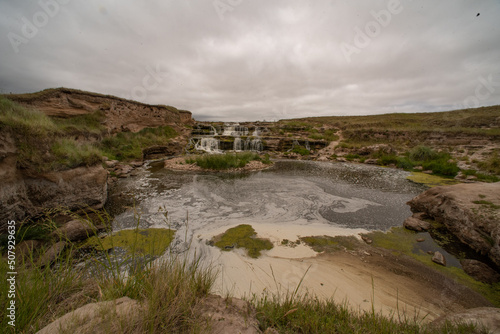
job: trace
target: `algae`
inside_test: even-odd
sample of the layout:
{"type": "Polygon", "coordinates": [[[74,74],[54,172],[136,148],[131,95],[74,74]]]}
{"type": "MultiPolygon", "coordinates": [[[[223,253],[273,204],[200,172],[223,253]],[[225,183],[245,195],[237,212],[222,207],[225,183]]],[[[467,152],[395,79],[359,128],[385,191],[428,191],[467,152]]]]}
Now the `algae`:
{"type": "Polygon", "coordinates": [[[175,230],[150,228],[151,229],[146,229],[122,230],[112,235],[107,236],[101,239],[94,237],[88,239],[86,245],[92,246],[99,250],[108,250],[117,247],[123,248],[128,252],[132,254],[138,253],[142,255],[160,256],[166,251],[173,239],[175,234],[175,230]]]}
{"type": "Polygon", "coordinates": [[[261,250],[269,250],[273,248],[273,244],[268,239],[256,238],[256,233],[252,226],[244,224],[242,224],[227,230],[224,234],[217,236],[212,239],[212,243],[223,251],[228,251],[234,248],[246,248],[248,256],[254,258],[258,258],[261,254],[261,250]]]}
{"type": "Polygon", "coordinates": [[[445,178],[440,176],[425,174],[427,173],[417,172],[412,172],[412,174],[407,177],[407,179],[415,183],[417,183],[422,184],[429,187],[433,187],[447,185],[451,185],[458,184],[461,182],[454,179],[445,178]]]}
{"type": "Polygon", "coordinates": [[[352,236],[337,236],[333,237],[327,236],[309,236],[300,238],[300,240],[312,248],[317,252],[322,252],[327,251],[332,252],[342,250],[354,250],[360,245],[360,241],[356,237],[352,236]]]}

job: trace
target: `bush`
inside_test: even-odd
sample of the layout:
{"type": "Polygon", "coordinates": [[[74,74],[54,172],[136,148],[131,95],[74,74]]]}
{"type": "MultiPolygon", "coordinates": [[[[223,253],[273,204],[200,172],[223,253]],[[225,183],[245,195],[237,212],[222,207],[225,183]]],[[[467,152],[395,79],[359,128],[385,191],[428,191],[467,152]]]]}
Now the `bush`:
{"type": "Polygon", "coordinates": [[[303,156],[307,156],[310,155],[311,152],[307,149],[305,147],[299,146],[295,146],[292,150],[293,153],[296,153],[303,156]]]}

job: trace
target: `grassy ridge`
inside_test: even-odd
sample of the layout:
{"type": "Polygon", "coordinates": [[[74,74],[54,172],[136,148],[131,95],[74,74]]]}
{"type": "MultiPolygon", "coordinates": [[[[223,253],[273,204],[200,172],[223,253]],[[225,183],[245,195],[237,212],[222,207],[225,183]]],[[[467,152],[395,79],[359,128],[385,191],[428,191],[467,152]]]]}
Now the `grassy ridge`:
{"type": "Polygon", "coordinates": [[[120,133],[114,136],[107,136],[105,128],[102,124],[105,118],[104,112],[100,111],[68,118],[49,117],[39,111],[26,108],[10,100],[0,96],[0,130],[10,133],[15,139],[18,152],[17,163],[20,168],[34,170],[41,172],[96,165],[102,161],[102,156],[106,156],[111,159],[123,160],[142,159],[142,150],[148,146],[163,145],[178,134],[172,127],[167,126],[151,129],[144,129],[136,133],[120,133]]]}
{"type": "Polygon", "coordinates": [[[354,129],[368,129],[385,130],[389,129],[400,130],[431,131],[458,132],[463,133],[491,135],[497,136],[500,135],[500,106],[490,106],[480,108],[428,113],[397,113],[380,115],[364,116],[340,116],[318,117],[306,118],[281,122],[297,122],[320,125],[328,124],[343,130],[354,129]]]}

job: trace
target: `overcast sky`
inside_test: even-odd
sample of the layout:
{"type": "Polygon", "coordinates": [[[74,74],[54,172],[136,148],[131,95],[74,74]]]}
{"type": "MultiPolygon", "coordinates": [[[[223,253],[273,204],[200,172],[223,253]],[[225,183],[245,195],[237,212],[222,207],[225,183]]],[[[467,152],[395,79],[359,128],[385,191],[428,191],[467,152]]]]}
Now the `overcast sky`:
{"type": "Polygon", "coordinates": [[[27,93],[55,87],[66,87],[119,96],[153,104],[166,104],[192,111],[195,119],[232,121],[265,120],[328,115],[361,115],[400,112],[442,111],[460,108],[500,104],[500,0],[423,0],[356,1],[348,0],[135,0],[0,0],[0,93],[27,93]]]}

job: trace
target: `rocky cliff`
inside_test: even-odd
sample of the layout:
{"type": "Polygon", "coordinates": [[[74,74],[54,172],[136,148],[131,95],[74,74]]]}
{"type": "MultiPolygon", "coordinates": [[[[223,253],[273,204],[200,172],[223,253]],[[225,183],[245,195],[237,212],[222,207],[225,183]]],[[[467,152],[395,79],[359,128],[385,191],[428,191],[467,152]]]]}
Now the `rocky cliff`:
{"type": "Polygon", "coordinates": [[[38,109],[49,116],[66,117],[91,113],[101,109],[105,114],[105,120],[103,124],[111,134],[124,131],[137,132],[146,127],[155,127],[169,125],[191,124],[192,120],[191,112],[177,109],[174,107],[162,105],[149,105],[134,101],[112,96],[64,88],[58,88],[56,89],[48,89],[37,93],[29,94],[16,94],[4,95],[9,99],[27,107],[38,109]]]}
{"type": "Polygon", "coordinates": [[[497,266],[496,270],[500,271],[500,182],[489,184],[485,183],[463,184],[437,187],[430,189],[408,202],[413,212],[421,212],[426,216],[442,224],[462,242],[466,244],[479,253],[487,257],[497,266]]]}
{"type": "Polygon", "coordinates": [[[37,175],[27,174],[16,166],[17,149],[13,137],[9,132],[3,131],[0,135],[0,177],[1,181],[0,194],[0,233],[6,231],[8,220],[19,220],[36,215],[47,209],[63,207],[72,210],[90,207],[94,209],[102,208],[107,198],[107,171],[100,165],[89,167],[80,167],[63,171],[44,173],[37,175]]]}

